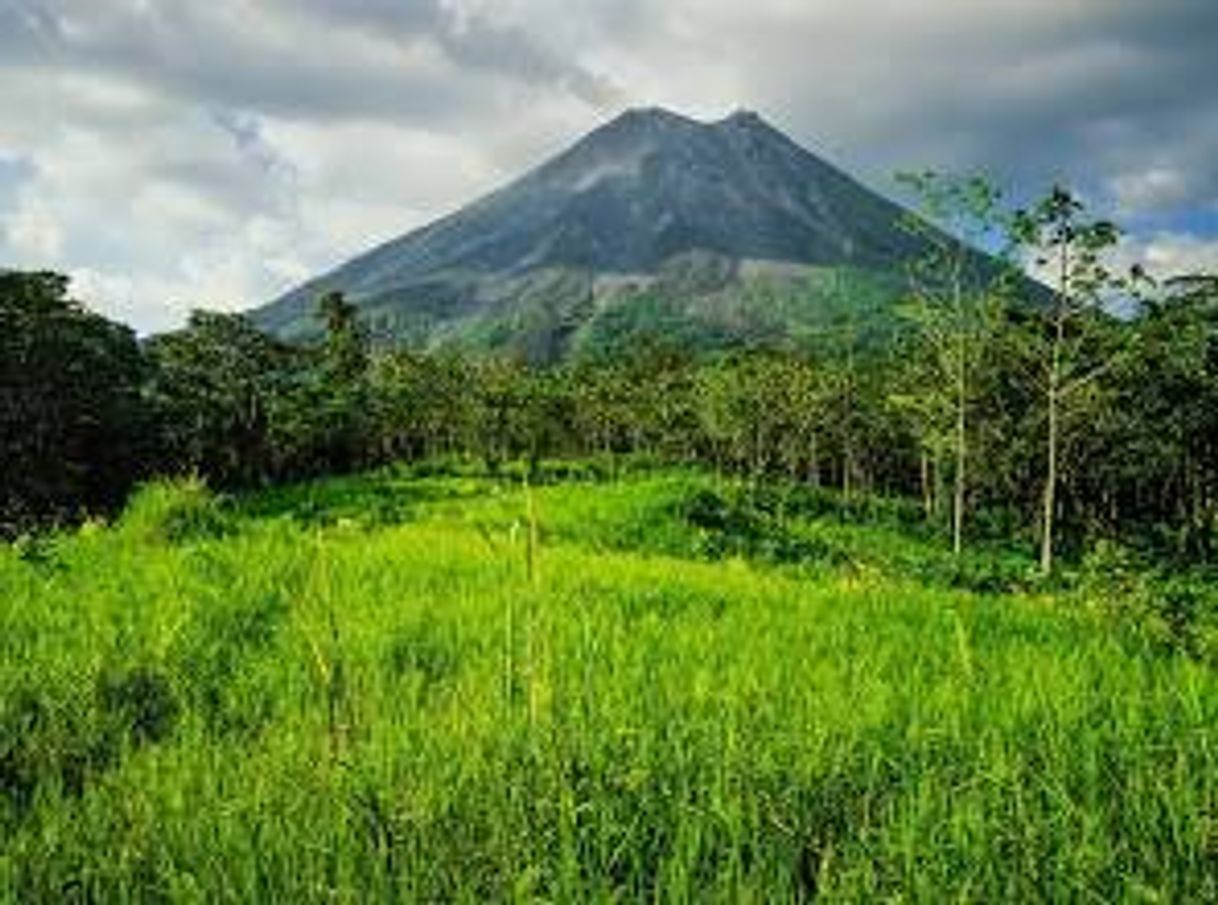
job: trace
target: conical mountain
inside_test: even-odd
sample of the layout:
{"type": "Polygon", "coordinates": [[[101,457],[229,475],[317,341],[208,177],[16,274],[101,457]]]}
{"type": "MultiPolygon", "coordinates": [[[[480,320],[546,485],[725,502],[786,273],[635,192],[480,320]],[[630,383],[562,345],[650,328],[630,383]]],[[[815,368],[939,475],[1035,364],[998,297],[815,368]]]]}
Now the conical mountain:
{"type": "Polygon", "coordinates": [[[871,312],[893,296],[904,263],[920,252],[919,241],[900,225],[906,212],[806,150],[752,112],[705,124],[657,108],[627,111],[517,181],[432,224],[391,241],[294,290],[253,314],[257,324],[289,338],[316,333],[315,300],[330,289],[346,292],[378,335],[430,345],[445,343],[512,350],[540,360],[600,351],[652,331],[702,348],[746,342],[797,341],[824,321],[833,305],[825,287],[845,273],[853,278],[854,304],[871,312]]]}

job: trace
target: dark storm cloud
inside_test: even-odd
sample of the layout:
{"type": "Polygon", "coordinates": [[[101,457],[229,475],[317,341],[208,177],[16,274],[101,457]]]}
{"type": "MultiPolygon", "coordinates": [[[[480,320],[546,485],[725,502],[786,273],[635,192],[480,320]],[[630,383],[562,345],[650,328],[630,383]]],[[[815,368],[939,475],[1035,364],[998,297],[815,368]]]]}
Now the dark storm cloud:
{"type": "Polygon", "coordinates": [[[207,3],[172,2],[142,5],[78,0],[8,0],[0,9],[0,32],[6,33],[4,65],[27,65],[49,74],[77,72],[126,80],[170,96],[180,102],[230,106],[289,116],[422,118],[442,121],[448,113],[477,106],[477,92],[466,81],[429,78],[402,65],[401,49],[370,37],[358,44],[314,26],[297,14],[276,14],[271,7],[248,22],[252,6],[231,2],[207,3]]]}
{"type": "Polygon", "coordinates": [[[956,166],[986,170],[1029,191],[1056,177],[1080,184],[1093,196],[1141,209],[1218,202],[1218,93],[1206,89],[1218,82],[1218,3],[1198,0],[1158,3],[1118,1],[1064,4],[1037,3],[911,4],[924,12],[893,19],[891,5],[863,0],[851,5],[857,15],[874,10],[870,26],[858,24],[845,15],[827,20],[809,15],[805,28],[780,32],[758,21],[751,46],[743,47],[746,92],[769,100],[806,140],[841,149],[848,161],[876,172],[913,165],[956,166]],[[809,77],[792,82],[802,59],[809,77]]]}
{"type": "Polygon", "coordinates": [[[592,73],[516,25],[498,23],[481,13],[462,13],[459,6],[426,0],[392,3],[385,0],[311,0],[249,4],[234,2],[201,3],[172,0],[150,3],[99,2],[95,0],[0,0],[0,46],[5,64],[105,73],[170,92],[183,101],[201,100],[289,116],[347,118],[376,117],[441,125],[448,119],[487,111],[489,91],[481,79],[506,78],[571,94],[596,107],[609,108],[625,97],[609,79],[592,73]],[[424,57],[430,48],[448,64],[441,70],[409,64],[412,52],[424,57]]]}
{"type": "Polygon", "coordinates": [[[334,22],[349,25],[358,23],[382,32],[386,30],[407,41],[422,38],[433,40],[456,65],[471,69],[564,89],[595,107],[611,107],[625,100],[625,92],[610,79],[592,72],[562,55],[522,27],[497,22],[481,10],[464,10],[460,5],[429,0],[402,3],[389,0],[313,0],[302,5],[334,22]]]}

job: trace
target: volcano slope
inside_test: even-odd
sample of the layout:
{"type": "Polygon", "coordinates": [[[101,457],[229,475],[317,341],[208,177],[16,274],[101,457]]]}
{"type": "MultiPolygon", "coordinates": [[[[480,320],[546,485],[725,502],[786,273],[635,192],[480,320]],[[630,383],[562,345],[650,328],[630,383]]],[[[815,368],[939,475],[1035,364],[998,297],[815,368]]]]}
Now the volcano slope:
{"type": "MultiPolygon", "coordinates": [[[[509,352],[538,362],[615,353],[649,334],[697,351],[744,345],[801,343],[846,327],[870,340],[881,340],[896,328],[892,305],[904,288],[907,264],[925,252],[926,237],[908,229],[909,213],[803,148],[755,114],[743,112],[706,124],[655,108],[628,111],[508,186],[426,227],[383,244],[252,313],[258,325],[285,338],[302,338],[318,333],[317,298],[330,291],[345,292],[381,341],[509,352]]],[[[978,253],[973,262],[982,269],[993,263],[978,253]]]]}

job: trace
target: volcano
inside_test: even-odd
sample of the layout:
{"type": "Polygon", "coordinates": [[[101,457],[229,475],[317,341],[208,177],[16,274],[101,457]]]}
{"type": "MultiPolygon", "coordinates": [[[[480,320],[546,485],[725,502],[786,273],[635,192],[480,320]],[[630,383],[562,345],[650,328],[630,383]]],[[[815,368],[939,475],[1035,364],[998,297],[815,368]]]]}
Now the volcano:
{"type": "Polygon", "coordinates": [[[899,293],[906,264],[925,251],[923,240],[903,226],[910,213],[800,146],[754,112],[741,111],[721,120],[703,123],[659,108],[627,111],[520,178],[447,217],[376,247],[251,313],[256,324],[286,339],[305,339],[321,330],[315,309],[319,296],[338,289],[354,303],[378,340],[430,347],[448,345],[517,354],[534,361],[553,361],[573,356],[611,354],[651,333],[700,350],[763,343],[799,343],[846,318],[876,330],[899,293]]]}

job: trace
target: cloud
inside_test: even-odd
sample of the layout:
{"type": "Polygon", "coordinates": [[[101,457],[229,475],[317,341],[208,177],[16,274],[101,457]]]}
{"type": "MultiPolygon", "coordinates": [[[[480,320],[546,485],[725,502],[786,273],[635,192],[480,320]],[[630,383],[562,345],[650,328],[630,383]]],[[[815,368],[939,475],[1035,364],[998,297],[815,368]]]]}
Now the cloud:
{"type": "Polygon", "coordinates": [[[9,208],[15,203],[18,190],[26,182],[34,176],[34,168],[28,159],[15,155],[9,156],[0,147],[0,213],[9,208]]]}
{"type": "Polygon", "coordinates": [[[793,137],[886,191],[896,169],[927,167],[989,172],[1026,198],[1056,179],[1076,185],[1097,208],[1132,225],[1138,251],[1169,267],[1204,261],[1218,233],[1218,96],[1204,88],[1218,81],[1218,5],[1209,0],[988,0],[852,0],[583,0],[170,0],[0,0],[0,266],[52,266],[79,274],[81,295],[148,331],[179,323],[190,304],[228,306],[258,304],[351,254],[453,209],[552,154],[625,104],[658,104],[713,118],[741,105],[759,110],[793,137]]]}
{"type": "MultiPolygon", "coordinates": [[[[337,25],[361,26],[381,35],[387,33],[407,42],[423,36],[431,40],[452,63],[465,69],[510,77],[526,83],[556,86],[601,110],[620,106],[627,96],[612,78],[561,54],[558,46],[520,20],[519,9],[514,15],[509,3],[495,8],[488,4],[431,0],[420,0],[407,4],[381,0],[354,0],[350,2],[318,0],[304,4],[337,25]]],[[[563,11],[555,8],[555,19],[563,11]]]]}
{"type": "Polygon", "coordinates": [[[1116,256],[1117,264],[1127,266],[1136,263],[1141,265],[1150,275],[1160,281],[1182,274],[1204,274],[1218,275],[1218,237],[1207,238],[1185,233],[1163,232],[1145,236],[1128,238],[1119,248],[1116,256]]]}

